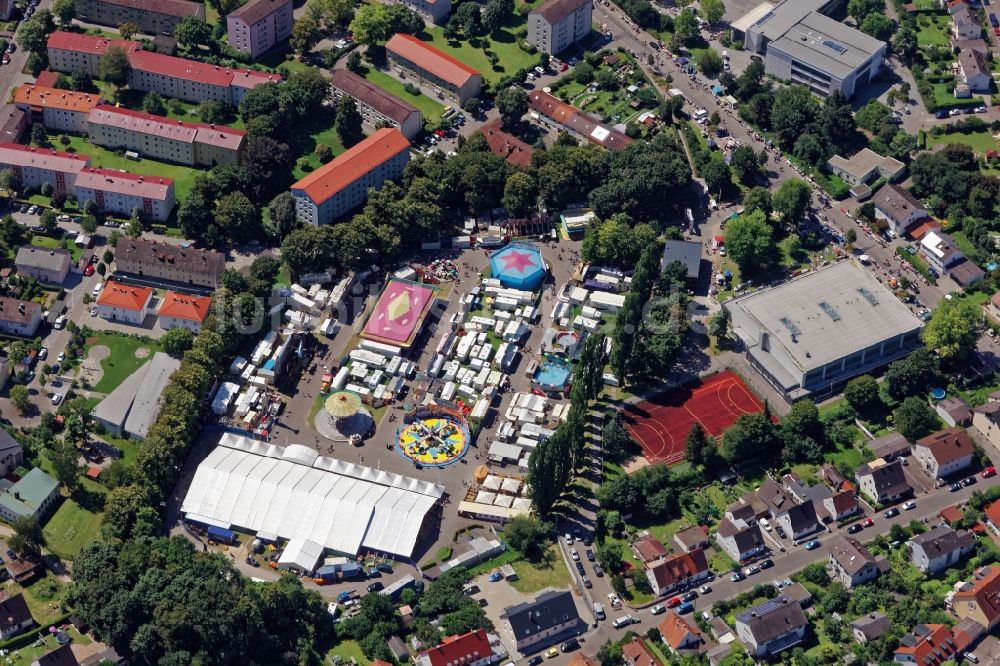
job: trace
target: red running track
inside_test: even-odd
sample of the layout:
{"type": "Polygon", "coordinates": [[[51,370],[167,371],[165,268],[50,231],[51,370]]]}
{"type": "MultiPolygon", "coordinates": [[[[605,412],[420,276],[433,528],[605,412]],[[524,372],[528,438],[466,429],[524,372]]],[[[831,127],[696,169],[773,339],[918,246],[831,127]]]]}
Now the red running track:
{"type": "Polygon", "coordinates": [[[641,446],[650,465],[660,463],[675,464],[683,460],[685,439],[696,421],[711,435],[718,437],[743,414],[763,412],[763,405],[734,372],[723,372],[709,377],[698,384],[660,394],[649,400],[627,407],[624,414],[626,426],[632,436],[641,446]]]}

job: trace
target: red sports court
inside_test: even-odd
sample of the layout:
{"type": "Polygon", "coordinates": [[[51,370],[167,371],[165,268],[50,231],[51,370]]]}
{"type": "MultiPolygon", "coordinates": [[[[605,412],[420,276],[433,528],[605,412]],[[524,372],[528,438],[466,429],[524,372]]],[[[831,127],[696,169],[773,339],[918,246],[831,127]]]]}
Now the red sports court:
{"type": "Polygon", "coordinates": [[[685,439],[696,421],[711,435],[718,437],[743,414],[763,412],[763,405],[734,372],[724,372],[708,377],[700,383],[660,394],[650,400],[628,406],[624,412],[626,426],[632,436],[641,446],[645,456],[651,464],[662,463],[675,464],[683,460],[685,439]]]}

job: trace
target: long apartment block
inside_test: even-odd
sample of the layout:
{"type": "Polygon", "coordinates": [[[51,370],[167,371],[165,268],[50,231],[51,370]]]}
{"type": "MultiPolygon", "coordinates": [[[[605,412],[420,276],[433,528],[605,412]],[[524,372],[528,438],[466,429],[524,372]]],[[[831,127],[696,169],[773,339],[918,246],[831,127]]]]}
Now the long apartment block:
{"type": "Polygon", "coordinates": [[[224,103],[236,107],[250,89],[262,84],[281,81],[280,75],[247,69],[222,67],[184,58],[141,50],[139,42],[120,40],[109,40],[102,37],[56,31],[49,36],[47,46],[50,68],[55,71],[69,73],[81,71],[96,77],[101,59],[113,45],[124,49],[130,61],[129,87],[134,90],[157,92],[164,96],[194,103],[210,100],[224,103]]]}

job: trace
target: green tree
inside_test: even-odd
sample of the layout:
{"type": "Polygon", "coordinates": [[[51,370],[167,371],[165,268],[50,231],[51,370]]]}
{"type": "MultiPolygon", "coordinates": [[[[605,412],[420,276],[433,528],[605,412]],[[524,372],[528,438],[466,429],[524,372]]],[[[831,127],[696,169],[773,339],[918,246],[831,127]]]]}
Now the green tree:
{"type": "Polygon", "coordinates": [[[128,82],[130,67],[128,57],[124,49],[116,44],[107,48],[103,57],[99,60],[98,67],[99,77],[104,81],[113,85],[117,88],[123,88],[128,82]]]}
{"type": "Polygon", "coordinates": [[[745,214],[727,224],[725,231],[725,245],[728,253],[744,275],[748,276],[757,272],[765,273],[773,268],[779,260],[779,250],[774,240],[772,227],[767,223],[761,211],[756,211],[749,214],[745,214]]]}
{"type": "Polygon", "coordinates": [[[189,330],[182,327],[177,327],[166,332],[161,339],[164,350],[169,354],[176,357],[181,357],[183,353],[192,348],[194,340],[194,334],[189,330]]]}
{"type": "Polygon", "coordinates": [[[510,546],[521,553],[530,561],[541,561],[551,541],[552,526],[531,515],[521,515],[511,519],[508,523],[504,533],[505,539],[510,546]]]}
{"type": "Polygon", "coordinates": [[[775,428],[766,415],[758,413],[741,415],[728,430],[724,432],[720,447],[720,453],[727,462],[734,464],[765,460],[775,455],[778,449],[775,428]]]}
{"type": "Polygon", "coordinates": [[[142,109],[147,113],[155,115],[166,115],[166,106],[162,97],[154,91],[150,91],[143,98],[142,105],[142,109]]]}
{"type": "Polygon", "coordinates": [[[728,310],[721,308],[718,312],[710,318],[708,325],[708,333],[721,341],[726,339],[729,335],[731,323],[731,319],[728,310]]]}
{"type": "Polygon", "coordinates": [[[227,236],[235,242],[245,242],[260,235],[261,224],[260,209],[242,192],[236,191],[222,196],[217,202],[215,212],[215,219],[218,226],[227,236]]]}
{"type": "Polygon", "coordinates": [[[724,158],[720,153],[713,153],[711,159],[699,169],[699,174],[704,180],[709,192],[723,198],[733,187],[732,178],[732,172],[729,166],[725,163],[724,158]]]}
{"type": "Polygon", "coordinates": [[[875,13],[884,14],[885,10],[885,0],[850,0],[847,7],[849,15],[855,19],[859,24],[868,16],[875,13]]]}
{"type": "Polygon", "coordinates": [[[346,68],[350,71],[360,76],[363,76],[365,70],[360,53],[356,50],[351,52],[346,61],[346,68]]]}
{"type": "MultiPolygon", "coordinates": [[[[48,450],[48,454],[56,479],[65,486],[71,494],[79,488],[82,469],[79,453],[74,443],[65,439],[55,441],[48,450]]],[[[73,416],[67,422],[73,418],[80,418],[73,416]]]]}
{"type": "Polygon", "coordinates": [[[695,466],[705,465],[710,448],[708,436],[700,423],[696,421],[687,435],[685,441],[685,445],[684,452],[686,461],[695,466]]]}
{"type": "Polygon", "coordinates": [[[983,322],[983,314],[979,307],[970,300],[962,298],[943,299],[933,312],[932,316],[923,329],[922,339],[929,348],[936,350],[942,360],[966,359],[975,347],[983,322]]]}
{"type": "Polygon", "coordinates": [[[596,558],[603,568],[609,572],[614,574],[620,572],[623,568],[624,564],[623,549],[621,543],[616,541],[606,541],[597,546],[595,553],[596,558]]]}
{"type": "Polygon", "coordinates": [[[873,13],[865,17],[859,25],[861,31],[880,41],[889,41],[895,29],[895,25],[889,17],[883,14],[873,13]]]}
{"type": "Polygon", "coordinates": [[[773,200],[770,190],[764,187],[757,186],[752,188],[745,196],[743,201],[744,213],[745,214],[760,210],[764,215],[765,219],[770,219],[773,209],[773,200]]]}
{"type": "Polygon", "coordinates": [[[714,49],[708,48],[701,53],[697,60],[699,70],[706,76],[710,78],[716,77],[723,70],[723,63],[720,55],[714,49]]]}
{"type": "Polygon", "coordinates": [[[594,68],[585,60],[581,60],[575,67],[573,71],[573,77],[578,83],[586,85],[590,83],[594,80],[595,74],[594,68]]]}
{"type": "Polygon", "coordinates": [[[677,38],[683,42],[688,42],[699,34],[699,28],[696,16],[690,8],[683,8],[674,21],[674,32],[677,38]]]}
{"type": "Polygon", "coordinates": [[[317,43],[321,36],[320,28],[316,20],[307,15],[299,18],[294,21],[292,29],[292,33],[289,39],[289,43],[293,50],[300,54],[306,53],[317,43]]]}
{"type": "Polygon", "coordinates": [[[344,96],[339,102],[335,122],[335,130],[343,145],[348,148],[358,143],[364,136],[362,130],[362,118],[355,101],[351,96],[344,96]]]}
{"type": "Polygon", "coordinates": [[[41,527],[36,517],[31,516],[20,516],[13,521],[12,526],[14,533],[8,542],[10,547],[20,555],[38,559],[41,554],[41,549],[44,544],[44,536],[41,527]]]}
{"type": "Polygon", "coordinates": [[[716,24],[723,18],[726,8],[722,0],[701,0],[700,5],[700,13],[709,24],[716,24]]]}
{"type": "Polygon", "coordinates": [[[523,88],[517,87],[506,87],[496,94],[496,103],[502,122],[503,127],[508,130],[516,125],[528,110],[529,106],[529,100],[526,92],[523,88]]]}
{"type": "Polygon", "coordinates": [[[771,116],[771,125],[773,130],[778,136],[779,143],[783,149],[790,150],[798,137],[805,133],[816,119],[818,110],[816,101],[809,89],[801,85],[791,85],[778,91],[775,95],[771,116]]]}
{"type": "Polygon", "coordinates": [[[65,26],[71,25],[72,21],[76,16],[75,6],[73,0],[57,0],[53,3],[52,10],[53,14],[58,18],[60,25],[65,26]]]}
{"type": "Polygon", "coordinates": [[[36,12],[34,16],[22,24],[16,35],[16,40],[22,48],[34,54],[46,55],[48,34],[55,29],[55,23],[50,11],[44,9],[36,12]]]}
{"type": "Polygon", "coordinates": [[[290,192],[283,192],[272,199],[268,206],[267,211],[268,215],[268,219],[273,230],[279,239],[283,239],[295,228],[297,220],[295,208],[295,200],[290,192]]]}
{"type": "MultiPolygon", "coordinates": [[[[732,151],[730,165],[740,182],[749,186],[753,185],[760,179],[761,173],[761,166],[757,155],[750,146],[739,146],[732,151]]],[[[751,193],[758,188],[754,188],[751,193]]],[[[760,188],[766,190],[766,188],[760,188]]]]}
{"type": "Polygon", "coordinates": [[[925,349],[919,349],[908,356],[890,364],[885,376],[885,383],[888,394],[895,400],[902,400],[906,397],[925,394],[940,381],[941,377],[940,365],[937,356],[925,349]]]}
{"type": "Polygon", "coordinates": [[[119,32],[124,40],[131,40],[133,36],[137,34],[141,31],[138,25],[137,26],[134,22],[126,21],[119,25],[119,32]]]}
{"type": "Polygon", "coordinates": [[[232,108],[226,104],[215,100],[204,100],[197,106],[196,113],[202,122],[210,124],[221,124],[229,120],[232,116],[232,108]]]}
{"type": "Polygon", "coordinates": [[[938,420],[931,408],[923,398],[912,396],[905,399],[893,413],[893,421],[898,431],[910,441],[915,441],[931,433],[937,428],[938,420]]]}
{"type": "Polygon", "coordinates": [[[524,217],[529,212],[535,208],[538,202],[538,193],[535,180],[525,173],[519,171],[513,173],[508,177],[504,187],[504,192],[502,202],[504,207],[510,215],[516,218],[524,217]]]}
{"type": "Polygon", "coordinates": [[[848,403],[857,411],[861,413],[867,413],[884,404],[880,396],[878,383],[872,375],[865,374],[852,379],[846,386],[844,390],[844,396],[848,403]]]}
{"type": "Polygon", "coordinates": [[[208,45],[212,37],[212,28],[204,21],[194,15],[189,15],[182,18],[174,28],[174,36],[179,44],[189,47],[197,45],[208,45]]]}
{"type": "Polygon", "coordinates": [[[810,205],[812,193],[812,187],[802,179],[792,178],[783,183],[773,197],[774,209],[781,216],[782,222],[787,228],[793,228],[803,221],[810,205]]]}
{"type": "Polygon", "coordinates": [[[11,387],[9,391],[9,396],[12,406],[22,415],[26,413],[31,407],[30,393],[26,386],[19,384],[11,387]]]}

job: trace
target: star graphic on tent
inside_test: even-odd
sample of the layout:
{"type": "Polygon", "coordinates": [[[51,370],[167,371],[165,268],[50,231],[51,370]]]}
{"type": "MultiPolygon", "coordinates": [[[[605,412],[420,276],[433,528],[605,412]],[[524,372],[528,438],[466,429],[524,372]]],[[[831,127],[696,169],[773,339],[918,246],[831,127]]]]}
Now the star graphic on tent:
{"type": "Polygon", "coordinates": [[[505,270],[514,269],[520,273],[524,273],[526,268],[535,268],[536,264],[533,256],[531,253],[514,250],[512,250],[501,258],[505,270]]]}

